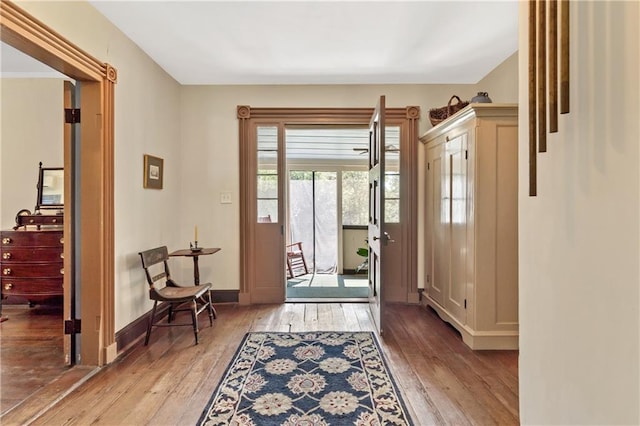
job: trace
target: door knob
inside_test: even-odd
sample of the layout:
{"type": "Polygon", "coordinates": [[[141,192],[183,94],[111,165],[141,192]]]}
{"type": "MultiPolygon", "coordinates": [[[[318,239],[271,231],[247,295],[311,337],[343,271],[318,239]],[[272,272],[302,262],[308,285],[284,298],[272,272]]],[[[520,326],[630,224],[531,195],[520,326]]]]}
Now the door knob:
{"type": "Polygon", "coordinates": [[[384,232],[383,234],[384,238],[376,237],[378,236],[373,236],[373,239],[374,241],[379,240],[383,240],[381,241],[385,244],[391,243],[395,243],[396,242],[393,238],[392,240],[388,232],[384,232]]]}

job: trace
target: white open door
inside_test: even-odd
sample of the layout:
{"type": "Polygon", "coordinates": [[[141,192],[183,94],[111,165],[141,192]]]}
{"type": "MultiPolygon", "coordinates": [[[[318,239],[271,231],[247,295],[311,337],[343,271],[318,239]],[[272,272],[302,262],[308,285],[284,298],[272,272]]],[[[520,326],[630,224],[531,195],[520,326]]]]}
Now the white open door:
{"type": "Polygon", "coordinates": [[[369,212],[368,235],[369,257],[369,302],[370,310],[378,332],[382,334],[384,327],[384,289],[382,281],[383,274],[382,267],[382,258],[384,247],[390,238],[385,231],[384,220],[384,206],[385,148],[385,97],[381,96],[370,120],[369,133],[369,212]]]}

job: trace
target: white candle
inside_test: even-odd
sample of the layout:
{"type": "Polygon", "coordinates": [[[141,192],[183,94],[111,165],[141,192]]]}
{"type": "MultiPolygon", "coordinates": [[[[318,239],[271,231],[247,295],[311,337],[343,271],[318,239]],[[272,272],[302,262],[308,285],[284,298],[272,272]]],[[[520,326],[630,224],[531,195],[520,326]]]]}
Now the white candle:
{"type": "Polygon", "coordinates": [[[193,241],[198,241],[198,229],[196,224],[194,232],[195,236],[195,240],[193,241]]]}

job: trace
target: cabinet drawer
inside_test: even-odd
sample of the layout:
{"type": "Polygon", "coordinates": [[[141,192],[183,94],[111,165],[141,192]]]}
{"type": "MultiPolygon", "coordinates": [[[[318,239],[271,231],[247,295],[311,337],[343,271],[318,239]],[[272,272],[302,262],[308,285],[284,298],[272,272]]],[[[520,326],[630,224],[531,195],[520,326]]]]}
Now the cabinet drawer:
{"type": "Polygon", "coordinates": [[[37,263],[13,262],[2,262],[0,270],[0,275],[4,278],[30,278],[34,277],[41,278],[60,278],[64,275],[63,266],[63,262],[53,262],[45,263],[41,262],[37,263]]]}
{"type": "Polygon", "coordinates": [[[59,296],[63,295],[63,283],[61,279],[15,279],[1,278],[0,283],[3,298],[10,296],[20,296],[24,297],[37,296],[59,296]]]}
{"type": "Polygon", "coordinates": [[[63,244],[63,233],[60,229],[59,231],[4,231],[1,235],[0,243],[3,253],[7,248],[14,247],[24,246],[37,247],[61,247],[63,244]]]}
{"type": "Polygon", "coordinates": [[[18,247],[5,247],[2,252],[0,259],[3,263],[10,262],[50,262],[61,261],[64,259],[63,248],[40,248],[18,247]]]}

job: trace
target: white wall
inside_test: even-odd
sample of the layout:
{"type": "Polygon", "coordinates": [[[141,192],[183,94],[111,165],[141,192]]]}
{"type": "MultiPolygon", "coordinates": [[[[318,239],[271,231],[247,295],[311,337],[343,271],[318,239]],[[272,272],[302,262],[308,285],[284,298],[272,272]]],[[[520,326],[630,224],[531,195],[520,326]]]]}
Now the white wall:
{"type": "MultiPolygon", "coordinates": [[[[114,66],[118,72],[118,82],[115,88],[115,323],[117,331],[150,309],[147,286],[140,266],[139,251],[161,245],[167,245],[170,250],[185,247],[192,235],[191,209],[181,202],[182,177],[180,118],[180,85],[176,82],[87,2],[19,2],[19,6],[95,57],[114,66]],[[143,154],[150,154],[164,159],[164,190],[143,189],[143,154]]],[[[192,276],[191,267],[172,269],[177,278],[192,276]]],[[[3,178],[3,189],[9,183],[3,178]]]]}
{"type": "Polygon", "coordinates": [[[538,156],[538,197],[528,197],[527,68],[527,3],[523,2],[520,15],[520,169],[519,184],[520,386],[520,414],[522,423],[539,425],[556,424],[640,424],[639,288],[640,151],[638,147],[640,139],[640,39],[638,27],[640,20],[640,2],[571,2],[571,113],[560,117],[559,133],[549,136],[547,152],[538,156]]]}
{"type": "Polygon", "coordinates": [[[15,216],[20,209],[28,209],[33,212],[37,197],[38,165],[41,161],[44,167],[60,167],[64,166],[63,151],[63,79],[36,79],[2,78],[0,84],[1,113],[0,118],[0,170],[2,186],[0,184],[0,229],[8,229],[15,225],[15,216]]]}

